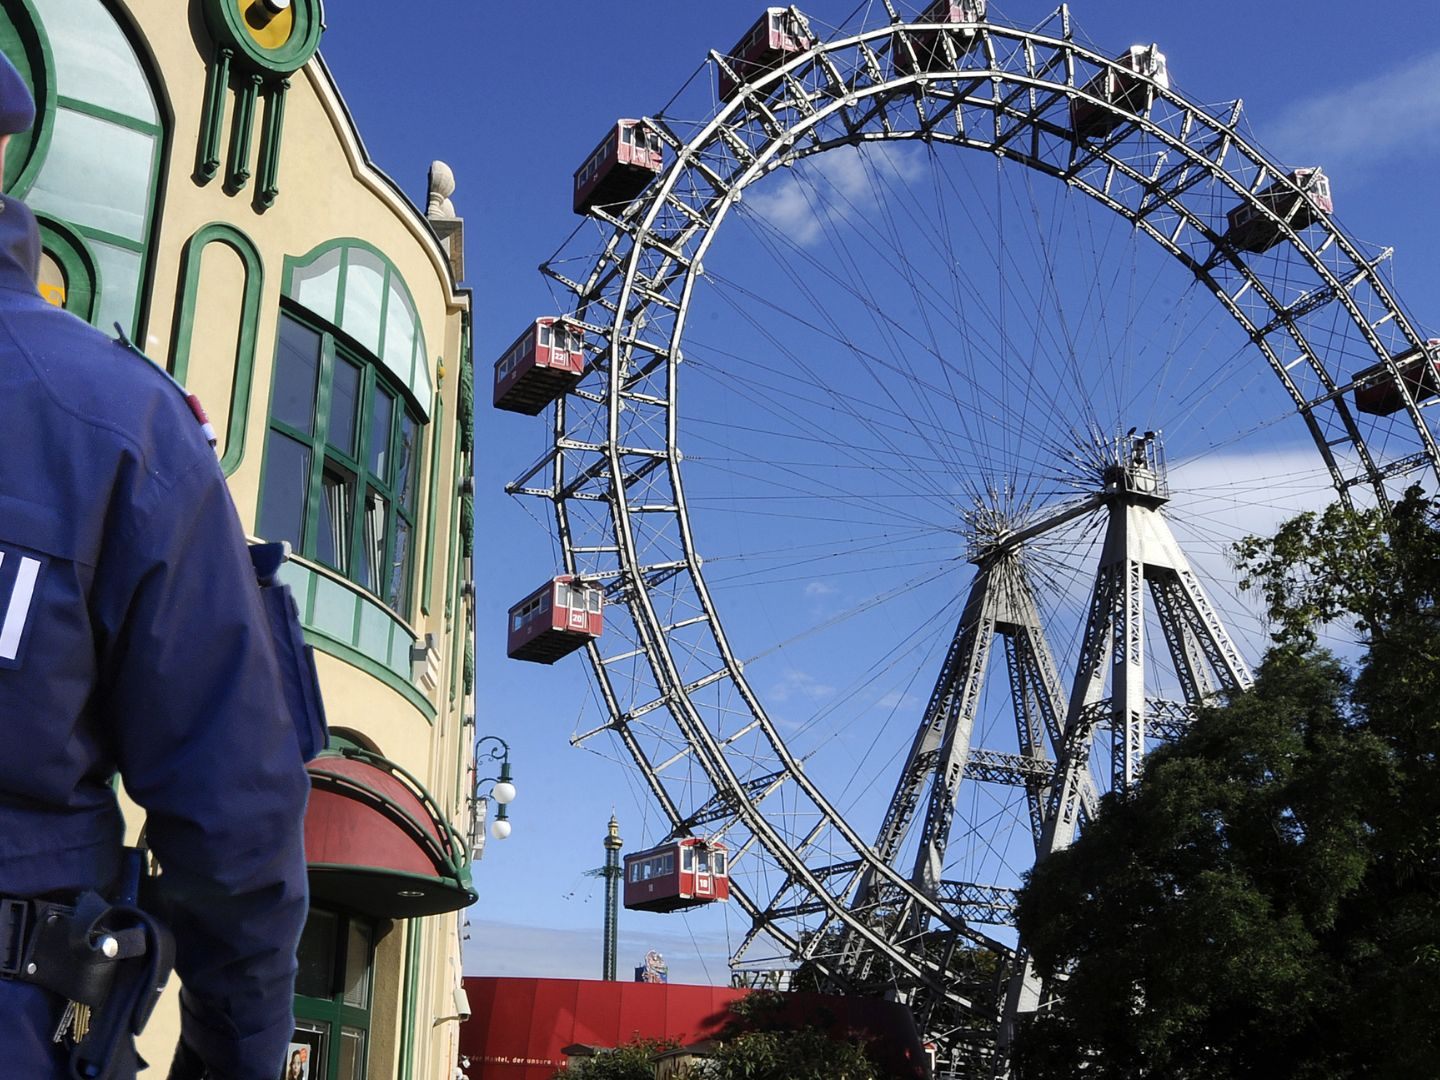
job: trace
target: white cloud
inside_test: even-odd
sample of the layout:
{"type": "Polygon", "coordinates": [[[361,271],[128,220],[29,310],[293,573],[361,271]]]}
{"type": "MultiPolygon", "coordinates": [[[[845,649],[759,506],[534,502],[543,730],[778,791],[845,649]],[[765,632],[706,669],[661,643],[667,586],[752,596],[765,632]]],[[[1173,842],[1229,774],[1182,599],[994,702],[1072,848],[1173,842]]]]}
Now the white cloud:
{"type": "Polygon", "coordinates": [[[846,146],[804,159],[793,171],[778,171],[746,192],[746,206],[796,243],[808,246],[818,241],[826,225],[834,225],[875,208],[877,189],[913,181],[924,172],[924,162],[914,146],[884,142],[862,148],[846,146]]]}
{"type": "Polygon", "coordinates": [[[823,598],[838,594],[838,588],[829,582],[818,580],[807,583],[804,589],[804,596],[811,598],[823,598]]]}
{"type": "Polygon", "coordinates": [[[1430,154],[1440,147],[1440,48],[1378,75],[1335,87],[1290,106],[1274,124],[1266,124],[1260,132],[1263,141],[1285,160],[1298,164],[1321,164],[1331,171],[1347,167],[1353,174],[1395,167],[1397,162],[1430,154]]]}
{"type": "Polygon", "coordinates": [[[808,673],[795,669],[790,669],[777,681],[771,684],[767,700],[777,703],[783,703],[794,700],[816,702],[826,700],[834,695],[836,687],[821,682],[808,673]]]}

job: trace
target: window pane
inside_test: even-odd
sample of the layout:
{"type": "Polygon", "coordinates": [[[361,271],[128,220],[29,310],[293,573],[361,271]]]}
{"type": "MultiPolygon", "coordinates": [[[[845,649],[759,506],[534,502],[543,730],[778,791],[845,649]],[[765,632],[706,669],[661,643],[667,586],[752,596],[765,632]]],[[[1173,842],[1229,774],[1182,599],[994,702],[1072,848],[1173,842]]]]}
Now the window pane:
{"type": "Polygon", "coordinates": [[[355,445],[357,410],[360,387],[360,368],[337,356],[334,365],[328,423],[327,440],[330,445],[351,457],[356,457],[355,445]]]}
{"type": "Polygon", "coordinates": [[[307,919],[297,950],[298,966],[295,994],[315,998],[331,998],[334,994],[335,941],[338,917],[329,912],[312,909],[307,919]]]}
{"type": "Polygon", "coordinates": [[[288,541],[296,552],[302,552],[307,504],[306,498],[310,472],[310,448],[272,429],[267,440],[264,476],[257,527],[260,536],[269,541],[288,541]]]}
{"type": "Polygon", "coordinates": [[[411,526],[404,518],[397,514],[395,525],[395,540],[389,581],[385,596],[387,604],[403,616],[407,613],[409,600],[410,556],[410,544],[411,526]]]}
{"type": "Polygon", "coordinates": [[[150,200],[152,163],[157,140],[154,136],[62,107],[55,112],[51,142],[44,163],[25,201],[34,209],[50,212],[69,222],[98,229],[135,242],[144,241],[150,200]]]}
{"type": "Polygon", "coordinates": [[[415,492],[419,472],[418,435],[418,424],[406,410],[401,416],[400,442],[397,463],[397,474],[391,488],[397,493],[399,505],[413,512],[415,505],[415,492]]]}
{"type": "Polygon", "coordinates": [[[316,557],[329,566],[343,573],[348,573],[350,560],[355,487],[354,478],[346,471],[327,461],[322,477],[322,485],[324,500],[324,514],[316,545],[316,557]]]}
{"type": "Polygon", "coordinates": [[[337,1079],[342,1080],[363,1080],[362,1071],[364,1059],[364,1047],[365,1033],[361,1030],[342,1026],[340,1036],[339,1057],[337,1079]]]}
{"type": "Polygon", "coordinates": [[[328,322],[336,322],[341,250],[337,248],[325,253],[306,266],[293,270],[289,294],[302,305],[328,322]]]}
{"type": "Polygon", "coordinates": [[[381,308],[384,286],[384,264],[375,254],[352,246],[347,252],[343,305],[340,323],[344,330],[372,353],[380,354],[380,328],[381,308]]]}
{"type": "Polygon", "coordinates": [[[110,329],[116,321],[133,331],[139,287],[141,259],[138,253],[111,244],[91,239],[87,243],[95,258],[99,272],[101,292],[93,325],[110,329]]]}
{"type": "Polygon", "coordinates": [[[377,386],[373,400],[368,463],[370,472],[377,478],[388,484],[391,478],[388,469],[390,458],[390,441],[395,402],[393,396],[377,386]]]}
{"type": "Polygon", "coordinates": [[[154,99],[134,50],[112,16],[95,0],[45,0],[43,17],[44,25],[54,59],[58,94],[90,102],[150,123],[158,122],[154,99]]]}
{"type": "Polygon", "coordinates": [[[415,317],[400,289],[391,287],[385,317],[386,324],[383,357],[385,364],[401,379],[407,381],[411,378],[414,358],[415,317]]]}
{"type": "Polygon", "coordinates": [[[319,370],[321,339],[319,334],[293,320],[281,316],[279,328],[271,412],[274,418],[307,434],[314,433],[316,389],[319,370]]]}
{"type": "Polygon", "coordinates": [[[381,576],[385,561],[387,502],[373,487],[367,490],[363,529],[362,564],[359,568],[358,578],[364,586],[377,595],[381,594],[381,576]]]}
{"type": "Polygon", "coordinates": [[[352,918],[348,927],[343,999],[344,1003],[362,1009],[368,1006],[371,959],[371,940],[369,928],[362,922],[352,918]]]}

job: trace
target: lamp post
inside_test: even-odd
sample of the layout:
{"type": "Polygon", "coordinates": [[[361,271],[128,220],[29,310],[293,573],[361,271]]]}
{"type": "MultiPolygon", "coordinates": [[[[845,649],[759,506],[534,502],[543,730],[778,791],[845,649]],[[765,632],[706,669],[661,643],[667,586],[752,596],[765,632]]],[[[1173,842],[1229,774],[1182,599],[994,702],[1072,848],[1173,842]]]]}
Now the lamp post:
{"type": "MultiPolygon", "coordinates": [[[[497,776],[476,777],[475,791],[471,801],[472,811],[477,811],[481,801],[492,797],[497,805],[496,815],[490,826],[490,834],[494,839],[503,840],[511,834],[511,824],[508,818],[508,805],[516,798],[517,792],[513,783],[509,759],[509,746],[504,740],[494,735],[477,738],[475,746],[476,773],[480,770],[479,762],[483,759],[500,763],[497,776]],[[488,793],[482,795],[479,787],[487,781],[493,784],[488,793]],[[482,746],[490,742],[496,745],[482,751],[482,746]]],[[[474,828],[472,823],[472,846],[477,860],[484,844],[477,844],[480,838],[474,835],[474,828]]]]}

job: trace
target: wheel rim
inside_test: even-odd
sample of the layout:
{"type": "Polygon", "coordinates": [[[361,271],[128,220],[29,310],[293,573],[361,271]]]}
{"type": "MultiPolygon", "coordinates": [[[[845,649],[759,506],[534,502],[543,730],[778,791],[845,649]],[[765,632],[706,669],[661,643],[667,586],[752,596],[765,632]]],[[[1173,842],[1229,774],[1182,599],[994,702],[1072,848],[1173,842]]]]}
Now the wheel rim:
{"type": "MultiPolygon", "coordinates": [[[[1335,491],[1383,499],[1397,485],[1436,471],[1435,443],[1412,401],[1395,420],[1370,421],[1353,414],[1344,391],[1353,373],[1421,343],[1369,255],[1326,220],[1302,235],[1289,230],[1276,253],[1215,255],[1227,206],[1249,201],[1274,178],[1278,168],[1235,131],[1239,107],[1215,117],[1170,91],[1156,90],[1152,107],[1101,142],[1074,144],[1066,130],[1067,103],[1113,62],[1070,40],[1062,25],[1031,32],[982,23],[951,73],[897,74],[891,56],[913,45],[915,29],[897,23],[824,42],[747,88],[718,112],[694,123],[655,117],[669,146],[667,169],[649,190],[618,217],[599,216],[607,236],[590,262],[564,251],[547,268],[571,292],[574,315],[601,347],[600,363],[555,414],[555,448],[545,466],[510,487],[554,499],[567,570],[600,579],[629,611],[589,652],[610,721],[673,826],[690,831],[729,830],[734,850],[765,864],[770,880],[736,890],[737,900],[780,952],[815,956],[829,926],[841,926],[887,962],[892,980],[928,1014],[939,1001],[962,1013],[974,1004],[923,945],[878,932],[849,910],[856,884],[865,871],[913,894],[905,875],[872,851],[869,837],[812,784],[741,668],[703,570],[682,474],[680,382],[688,316],[718,227],[753,182],[845,146],[925,140],[994,152],[1004,168],[1051,175],[1125,221],[1208,290],[1251,341],[1251,353],[1287,394],[1335,491]]],[[[957,940],[1008,954],[1010,944],[962,923],[962,906],[915,894],[912,901],[957,940]]],[[[848,974],[832,956],[828,973],[843,985],[848,974]]],[[[762,963],[765,945],[746,942],[762,963]]]]}

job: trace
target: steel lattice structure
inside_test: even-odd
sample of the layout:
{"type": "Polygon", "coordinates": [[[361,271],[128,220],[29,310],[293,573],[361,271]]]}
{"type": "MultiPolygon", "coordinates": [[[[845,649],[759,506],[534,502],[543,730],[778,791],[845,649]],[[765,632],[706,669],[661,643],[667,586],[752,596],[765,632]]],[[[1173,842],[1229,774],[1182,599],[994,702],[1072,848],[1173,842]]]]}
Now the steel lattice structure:
{"type": "Polygon", "coordinates": [[[647,117],[667,145],[665,170],[633,204],[590,211],[602,238],[591,258],[554,260],[543,269],[571,295],[568,320],[585,334],[591,360],[584,380],[555,407],[551,449],[507,489],[551,501],[567,572],[604,585],[614,616],[587,652],[609,720],[580,739],[609,731],[625,746],[675,833],[724,833],[736,868],[763,868],[731,888],[751,925],[734,962],[757,970],[801,963],[835,988],[891,992],[911,1002],[927,1034],[947,1047],[989,1054],[1008,977],[1012,1007],[1024,1007],[1023,960],[1002,931],[1014,904],[1013,889],[942,876],[958,790],[965,782],[1010,783],[1022,790],[1037,851],[1063,846],[1097,799],[1087,763],[1097,727],[1114,728],[1114,783],[1134,783],[1145,742],[1181,731],[1196,703],[1249,680],[1244,663],[1165,523],[1144,438],[1117,441],[1109,479],[1079,501],[976,529],[975,580],[878,835],[860,832],[805,773],[733,651],[707,580],[686,497],[681,398],[687,320],[713,239],[751,184],[808,158],[844,147],[908,142],[983,151],[1010,167],[1050,176],[1116,214],[1180,265],[1242,329],[1254,358],[1283,388],[1337,493],[1384,501],[1402,485],[1440,470],[1435,440],[1406,388],[1403,414],[1378,441],[1348,402],[1356,369],[1378,365],[1399,381],[1392,357],[1424,344],[1382,275],[1383,258],[1366,253],[1328,217],[1296,230],[1258,197],[1287,174],[1244,135],[1239,102],[1213,110],[1157,84],[1137,112],[1087,90],[1117,63],[1074,38],[1065,9],[1040,28],[909,22],[887,2],[889,22],[818,42],[700,118],[647,117]],[[1025,551],[1032,540],[1083,515],[1108,514],[1109,524],[1076,673],[1067,694],[1027,577],[1025,551]],[[1017,726],[1018,753],[973,746],[969,721],[995,638],[1001,640],[1017,726]],[[1181,687],[1178,700],[1146,694],[1138,649],[1142,594],[1147,589],[1181,687]],[[1227,243],[1222,200],[1246,204],[1281,233],[1284,273],[1227,243]],[[1097,139],[1076,139],[1068,112],[1075,99],[1118,114],[1112,130],[1097,139]],[[915,63],[918,34],[946,58],[940,71],[915,63]],[[921,841],[901,853],[915,825],[921,841]]]}

